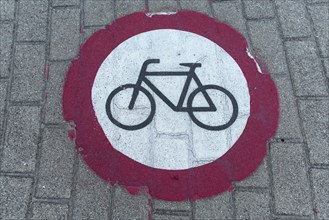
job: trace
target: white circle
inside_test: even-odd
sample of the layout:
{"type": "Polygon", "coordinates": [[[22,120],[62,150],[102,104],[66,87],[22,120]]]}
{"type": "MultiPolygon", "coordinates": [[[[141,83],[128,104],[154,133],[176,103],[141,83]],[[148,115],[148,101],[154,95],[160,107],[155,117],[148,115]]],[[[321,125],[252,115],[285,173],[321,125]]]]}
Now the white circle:
{"type": "MultiPolygon", "coordinates": [[[[225,50],[205,37],[189,32],[170,29],[160,29],[142,33],[134,36],[123,42],[112,51],[103,62],[99,68],[92,87],[92,103],[97,118],[106,136],[113,147],[128,157],[149,167],[172,170],[181,170],[200,166],[211,162],[223,156],[234,144],[243,132],[250,114],[250,98],[246,80],[238,64],[225,50]],[[238,103],[238,116],[234,123],[227,129],[218,131],[207,130],[196,125],[190,118],[188,112],[180,112],[172,110],[153,90],[142,82],[142,86],[151,93],[155,101],[155,115],[150,124],[139,130],[126,130],[118,127],[110,121],[105,108],[108,96],[114,89],[126,84],[136,84],[143,62],[149,59],[160,59],[160,63],[148,65],[147,71],[189,71],[188,67],[181,66],[180,63],[201,63],[201,67],[196,68],[195,72],[203,85],[218,85],[232,93],[238,103]]],[[[132,90],[127,89],[120,92],[118,96],[114,97],[111,106],[114,115],[124,123],[136,123],[145,119],[151,111],[149,102],[146,96],[140,92],[136,102],[136,109],[131,111],[127,108],[131,98],[132,90]]],[[[177,105],[184,84],[187,76],[146,76],[167,98],[177,105]]],[[[218,111],[214,113],[204,112],[195,113],[196,117],[204,122],[215,123],[216,120],[225,124],[232,114],[233,108],[229,99],[219,93],[213,95],[213,102],[219,104],[218,111]]],[[[203,106],[205,99],[201,95],[197,95],[192,104],[203,106]]],[[[183,106],[186,106],[186,101],[190,93],[197,87],[193,79],[183,106]]]]}

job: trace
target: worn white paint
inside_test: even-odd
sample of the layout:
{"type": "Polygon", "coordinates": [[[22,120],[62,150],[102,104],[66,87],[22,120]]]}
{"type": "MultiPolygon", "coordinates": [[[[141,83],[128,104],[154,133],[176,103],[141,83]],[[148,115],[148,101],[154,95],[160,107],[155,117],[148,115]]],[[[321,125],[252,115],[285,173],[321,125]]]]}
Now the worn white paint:
{"type": "MultiPolygon", "coordinates": [[[[156,168],[177,170],[195,167],[212,162],[226,153],[238,139],[245,128],[250,112],[250,98],[246,80],[239,66],[230,55],[215,43],[199,35],[183,31],[168,29],[162,29],[142,33],[128,39],[111,52],[103,62],[98,71],[92,89],[92,101],[96,116],[103,130],[113,147],[130,158],[145,165],[156,168]],[[129,83],[136,83],[142,65],[144,61],[153,58],[161,59],[159,64],[150,65],[148,70],[159,71],[187,71],[187,67],[179,66],[179,63],[194,62],[202,62],[202,67],[198,68],[196,72],[203,85],[212,84],[220,85],[230,91],[235,97],[238,103],[239,109],[238,119],[228,129],[220,131],[210,131],[199,127],[193,123],[186,112],[174,112],[144,84],[145,88],[153,94],[156,104],[156,113],[151,124],[140,130],[130,131],[124,130],[116,126],[108,119],[105,109],[105,104],[109,94],[117,87],[129,83]]],[[[135,122],[147,117],[150,110],[148,101],[143,95],[138,97],[135,110],[128,110],[127,106],[132,90],[125,90],[114,102],[113,108],[117,117],[128,123],[135,122]]],[[[166,77],[149,78],[162,91],[173,100],[178,100],[184,81],[184,77],[166,77]]],[[[213,101],[218,104],[219,108],[223,114],[215,113],[197,113],[197,117],[211,124],[215,121],[225,121],[232,111],[232,106],[225,97],[219,94],[213,94],[213,101]]],[[[201,96],[195,99],[195,105],[201,105],[204,100],[201,96]]],[[[192,84],[189,93],[196,87],[192,84]]]]}
{"type": "Polygon", "coordinates": [[[172,15],[178,13],[176,12],[149,12],[151,13],[146,13],[146,16],[151,17],[155,15],[172,15]]]}
{"type": "Polygon", "coordinates": [[[253,58],[253,60],[256,65],[257,69],[259,73],[263,74],[262,70],[261,69],[256,60],[249,51],[249,49],[248,47],[246,51],[248,55],[252,60],[253,58]]]}

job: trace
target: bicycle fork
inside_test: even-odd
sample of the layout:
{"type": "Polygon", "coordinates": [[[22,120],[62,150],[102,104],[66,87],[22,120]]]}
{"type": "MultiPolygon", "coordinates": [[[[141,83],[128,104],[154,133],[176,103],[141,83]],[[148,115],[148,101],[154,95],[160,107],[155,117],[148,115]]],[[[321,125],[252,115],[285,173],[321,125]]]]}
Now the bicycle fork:
{"type": "Polygon", "coordinates": [[[131,100],[128,107],[130,111],[131,110],[132,110],[134,106],[138,95],[141,87],[141,83],[142,85],[144,75],[142,71],[144,69],[142,68],[140,75],[135,85],[135,87],[133,91],[131,100]]]}
{"type": "Polygon", "coordinates": [[[136,83],[137,85],[134,89],[133,91],[132,98],[129,104],[129,107],[128,105],[129,110],[132,110],[135,104],[137,97],[139,93],[139,87],[141,86],[136,83]]]}

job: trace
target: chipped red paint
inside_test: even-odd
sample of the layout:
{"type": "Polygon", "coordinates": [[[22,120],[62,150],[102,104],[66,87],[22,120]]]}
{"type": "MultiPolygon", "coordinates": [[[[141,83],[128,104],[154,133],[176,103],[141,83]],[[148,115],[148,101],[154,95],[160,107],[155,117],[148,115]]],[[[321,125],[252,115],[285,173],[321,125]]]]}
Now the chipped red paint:
{"type": "Polygon", "coordinates": [[[112,184],[118,183],[122,186],[133,186],[137,189],[147,187],[150,194],[154,197],[159,199],[180,201],[181,200],[194,200],[215,195],[225,191],[233,189],[232,182],[242,180],[255,171],[266,155],[268,141],[274,134],[278,125],[279,109],[278,96],[276,88],[269,74],[265,72],[259,73],[253,59],[246,54],[247,42],[239,33],[230,27],[207,16],[193,11],[181,11],[171,15],[154,15],[150,17],[143,12],[135,13],[117,20],[112,24],[94,34],[80,49],[80,56],[73,61],[67,75],[64,87],[63,102],[64,117],[66,121],[74,121],[76,125],[76,142],[77,148],[83,148],[80,153],[87,164],[101,178],[112,184]],[[250,116],[244,131],[238,140],[228,152],[214,162],[201,166],[184,170],[165,170],[148,167],[129,158],[112,147],[98,122],[92,105],[91,90],[97,70],[109,53],[121,43],[131,37],[140,33],[157,29],[174,29],[192,32],[207,38],[216,43],[232,56],[241,68],[247,81],[250,94],[250,116]]]}
{"type": "Polygon", "coordinates": [[[72,130],[68,132],[68,134],[71,140],[75,140],[76,136],[76,134],[74,130],[72,130]]]}
{"type": "Polygon", "coordinates": [[[145,187],[126,186],[125,188],[130,194],[135,195],[136,195],[142,192],[148,193],[148,191],[147,187],[143,186],[145,187]]]}

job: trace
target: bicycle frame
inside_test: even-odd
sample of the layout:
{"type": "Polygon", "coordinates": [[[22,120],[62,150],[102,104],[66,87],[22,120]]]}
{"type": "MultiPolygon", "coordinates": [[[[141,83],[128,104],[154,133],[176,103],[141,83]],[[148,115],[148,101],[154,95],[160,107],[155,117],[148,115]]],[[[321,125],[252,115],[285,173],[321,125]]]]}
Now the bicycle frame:
{"type": "Polygon", "coordinates": [[[132,98],[129,104],[129,109],[133,109],[136,100],[140,89],[143,82],[159,96],[173,111],[180,112],[186,112],[190,111],[197,112],[211,112],[217,110],[213,102],[206,91],[203,89],[201,91],[207,102],[210,105],[206,107],[191,107],[192,109],[187,108],[182,106],[187,95],[188,89],[193,78],[199,88],[203,86],[201,82],[195,72],[195,68],[201,67],[201,63],[180,63],[181,66],[185,66],[190,68],[190,71],[165,72],[164,71],[150,72],[147,71],[147,65],[154,63],[160,63],[160,59],[148,59],[143,63],[134,91],[133,90],[132,98]],[[182,91],[177,105],[175,105],[145,76],[187,76],[187,78],[182,91]]]}

